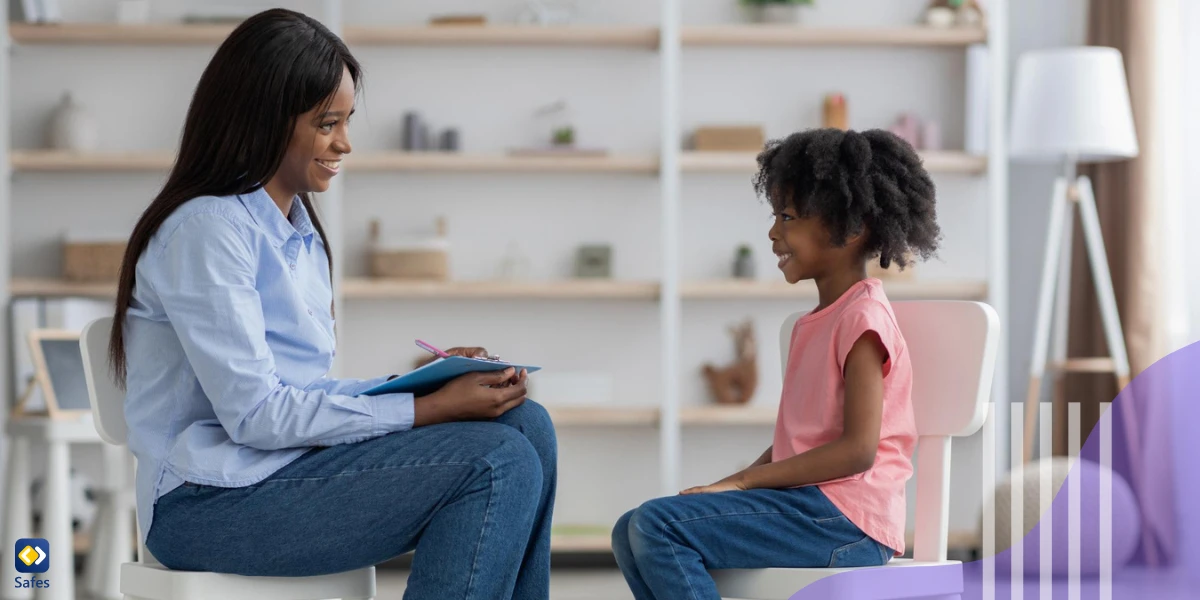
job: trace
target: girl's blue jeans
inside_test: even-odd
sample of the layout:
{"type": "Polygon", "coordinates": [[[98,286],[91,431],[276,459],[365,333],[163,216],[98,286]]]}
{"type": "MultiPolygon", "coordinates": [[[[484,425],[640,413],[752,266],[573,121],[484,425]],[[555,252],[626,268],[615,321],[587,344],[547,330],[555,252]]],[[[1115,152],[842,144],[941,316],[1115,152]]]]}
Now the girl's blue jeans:
{"type": "Polygon", "coordinates": [[[168,568],[264,576],[307,576],[347,571],[380,563],[415,549],[405,599],[545,600],[549,597],[550,525],[556,486],[556,437],[546,410],[531,400],[490,422],[461,422],[422,427],[353,444],[313,449],[260,483],[236,489],[186,484],[159,498],[147,543],[150,552],[168,568]]]}
{"type": "Polygon", "coordinates": [[[764,489],[666,497],[651,500],[619,518],[612,533],[613,552],[636,600],[721,600],[708,569],[788,567],[852,567],[885,565],[894,551],[868,537],[842,514],[816,486],[780,490],[764,489]]]}

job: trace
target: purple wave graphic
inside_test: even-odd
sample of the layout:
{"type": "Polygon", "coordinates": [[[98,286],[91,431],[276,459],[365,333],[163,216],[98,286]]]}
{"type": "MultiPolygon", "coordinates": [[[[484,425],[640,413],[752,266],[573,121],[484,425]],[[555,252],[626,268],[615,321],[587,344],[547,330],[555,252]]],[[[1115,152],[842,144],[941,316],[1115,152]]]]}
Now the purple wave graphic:
{"type": "Polygon", "coordinates": [[[855,571],[825,577],[793,595],[791,600],[839,598],[917,598],[924,581],[963,577],[963,600],[1055,599],[1074,600],[1117,600],[1200,599],[1200,342],[1174,352],[1148,368],[1120,393],[1084,444],[1050,507],[1048,575],[1043,579],[1042,532],[1046,514],[1018,545],[1021,557],[1014,570],[1014,549],[1007,549],[989,558],[959,565],[914,568],[899,577],[895,572],[901,567],[855,571]],[[1103,453],[1101,428],[1109,428],[1112,472],[1109,519],[1102,516],[1100,467],[1109,455],[1103,453]],[[1129,441],[1125,434],[1125,416],[1131,412],[1138,416],[1141,460],[1135,465],[1128,460],[1129,441]],[[1155,536],[1152,562],[1142,543],[1141,529],[1148,521],[1155,536]],[[1078,509],[1077,536],[1069,535],[1073,506],[1078,509]],[[1072,562],[1071,537],[1075,539],[1076,562],[1072,562]],[[1111,569],[1104,559],[1111,555],[1111,569]]]}

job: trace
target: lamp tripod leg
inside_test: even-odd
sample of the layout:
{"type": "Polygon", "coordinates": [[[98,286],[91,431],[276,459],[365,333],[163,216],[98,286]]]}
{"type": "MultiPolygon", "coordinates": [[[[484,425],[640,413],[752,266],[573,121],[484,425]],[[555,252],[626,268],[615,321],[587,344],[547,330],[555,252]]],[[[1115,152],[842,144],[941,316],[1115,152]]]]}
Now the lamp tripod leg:
{"type": "Polygon", "coordinates": [[[1025,402],[1024,445],[1023,460],[1028,463],[1032,458],[1040,399],[1042,377],[1045,371],[1050,334],[1057,271],[1060,266],[1060,255],[1062,251],[1063,224],[1067,205],[1066,189],[1067,185],[1066,179],[1060,177],[1055,184],[1051,201],[1046,244],[1041,280],[1030,370],[1030,385],[1025,402]]]}

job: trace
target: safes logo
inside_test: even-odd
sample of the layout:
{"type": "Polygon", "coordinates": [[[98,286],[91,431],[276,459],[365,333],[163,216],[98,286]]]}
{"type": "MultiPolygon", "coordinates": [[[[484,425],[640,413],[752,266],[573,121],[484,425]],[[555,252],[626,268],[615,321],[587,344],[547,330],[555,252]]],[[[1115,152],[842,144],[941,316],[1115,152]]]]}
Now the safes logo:
{"type": "Polygon", "coordinates": [[[44,573],[48,571],[50,565],[49,544],[45,539],[34,538],[30,539],[18,539],[15,544],[16,570],[20,573],[44,573]]]}
{"type": "Polygon", "coordinates": [[[45,589],[50,587],[50,581],[44,577],[40,578],[36,575],[46,573],[50,566],[50,545],[45,539],[35,538],[25,538],[16,540],[14,554],[15,566],[17,573],[36,574],[25,579],[19,576],[14,578],[14,588],[28,588],[45,589]]]}

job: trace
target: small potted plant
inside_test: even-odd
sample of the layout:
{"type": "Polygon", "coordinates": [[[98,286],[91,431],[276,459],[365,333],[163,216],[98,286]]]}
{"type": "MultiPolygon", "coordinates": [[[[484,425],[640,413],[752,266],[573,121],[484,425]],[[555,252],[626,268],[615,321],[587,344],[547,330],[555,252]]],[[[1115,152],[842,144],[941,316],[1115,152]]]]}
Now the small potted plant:
{"type": "Polygon", "coordinates": [[[797,23],[800,19],[800,9],[805,6],[811,6],[815,0],[740,0],[741,4],[749,10],[751,17],[754,21],[768,23],[797,23]]]}
{"type": "Polygon", "coordinates": [[[733,272],[734,277],[740,279],[751,279],[755,278],[755,264],[752,250],[750,246],[743,244],[738,247],[735,258],[733,272]]]}

